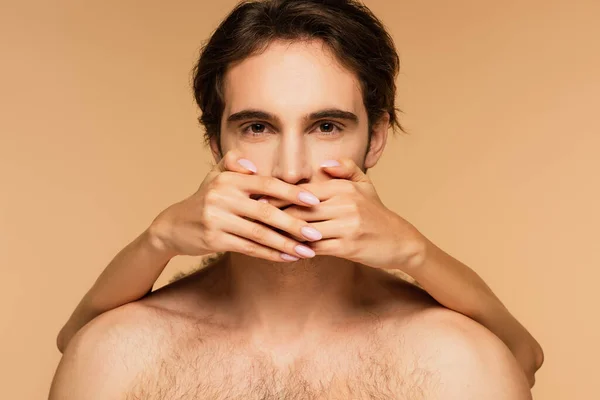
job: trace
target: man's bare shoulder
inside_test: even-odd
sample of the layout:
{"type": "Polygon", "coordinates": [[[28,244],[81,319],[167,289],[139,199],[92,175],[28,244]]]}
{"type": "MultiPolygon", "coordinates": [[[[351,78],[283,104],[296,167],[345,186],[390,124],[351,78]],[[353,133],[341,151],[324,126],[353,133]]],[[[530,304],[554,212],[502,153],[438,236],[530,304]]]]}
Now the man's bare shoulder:
{"type": "Polygon", "coordinates": [[[138,302],[133,302],[102,314],[85,325],[72,339],[66,349],[57,368],[51,387],[49,399],[67,400],[72,399],[103,399],[119,397],[127,391],[139,372],[151,361],[158,358],[161,348],[161,344],[168,336],[169,327],[155,310],[138,302]]]}
{"type": "Polygon", "coordinates": [[[427,389],[430,397],[445,399],[460,398],[466,400],[472,399],[507,400],[530,400],[531,396],[529,385],[525,376],[511,352],[502,341],[486,328],[466,316],[442,307],[423,307],[402,322],[400,329],[401,347],[409,348],[414,357],[418,370],[428,371],[428,376],[432,377],[427,389]]]}

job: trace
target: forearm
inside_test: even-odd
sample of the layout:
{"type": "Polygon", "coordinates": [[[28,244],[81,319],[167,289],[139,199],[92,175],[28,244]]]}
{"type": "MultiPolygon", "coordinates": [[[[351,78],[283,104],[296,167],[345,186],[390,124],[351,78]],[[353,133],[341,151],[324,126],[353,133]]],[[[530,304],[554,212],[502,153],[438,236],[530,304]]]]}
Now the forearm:
{"type": "Polygon", "coordinates": [[[426,291],[441,304],[448,308],[461,313],[480,323],[491,331],[503,341],[509,348],[523,368],[532,386],[535,372],[539,369],[543,361],[543,353],[541,347],[533,337],[511,314],[489,287],[477,273],[467,266],[443,251],[425,237],[427,243],[425,254],[420,264],[411,269],[410,274],[419,284],[426,291]]]}
{"type": "Polygon", "coordinates": [[[172,257],[160,251],[154,246],[148,230],[146,230],[117,254],[100,275],[92,287],[84,296],[60,332],[57,339],[57,346],[62,353],[72,337],[87,323],[100,314],[125,304],[139,299],[148,293],[172,257]]]}

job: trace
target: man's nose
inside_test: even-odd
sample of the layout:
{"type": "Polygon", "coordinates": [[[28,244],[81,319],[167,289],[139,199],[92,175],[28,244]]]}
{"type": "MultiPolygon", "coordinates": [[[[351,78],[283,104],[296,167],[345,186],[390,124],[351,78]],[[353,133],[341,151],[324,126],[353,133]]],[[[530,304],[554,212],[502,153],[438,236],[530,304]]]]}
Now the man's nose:
{"type": "Polygon", "coordinates": [[[295,138],[287,138],[280,143],[275,160],[272,176],[291,184],[295,185],[310,182],[312,175],[312,168],[310,164],[310,160],[307,156],[308,150],[303,140],[297,137],[295,138]]]}

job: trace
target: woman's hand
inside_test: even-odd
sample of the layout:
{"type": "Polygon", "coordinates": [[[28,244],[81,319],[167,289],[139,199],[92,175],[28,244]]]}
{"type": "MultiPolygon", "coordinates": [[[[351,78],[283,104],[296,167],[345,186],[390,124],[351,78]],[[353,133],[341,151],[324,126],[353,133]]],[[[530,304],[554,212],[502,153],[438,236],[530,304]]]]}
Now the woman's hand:
{"type": "Polygon", "coordinates": [[[230,151],[223,158],[207,175],[197,191],[191,196],[171,206],[159,214],[148,228],[151,234],[153,245],[171,257],[178,255],[204,255],[217,252],[232,251],[273,261],[296,261],[299,257],[308,258],[314,256],[314,252],[293,238],[284,236],[271,227],[276,228],[302,240],[319,240],[322,235],[304,221],[288,214],[271,205],[252,199],[258,195],[264,195],[278,198],[299,206],[309,207],[320,202],[313,194],[298,186],[292,185],[272,177],[254,175],[256,168],[250,161],[242,159],[241,163],[254,170],[249,170],[239,163],[240,157],[235,151],[230,151]]]}
{"type": "Polygon", "coordinates": [[[414,266],[419,264],[424,253],[425,244],[423,235],[411,224],[383,204],[377,194],[373,184],[367,175],[349,158],[340,159],[339,166],[324,167],[324,171],[334,178],[323,182],[310,183],[297,185],[314,193],[323,202],[311,208],[299,207],[293,204],[288,207],[289,203],[284,199],[266,198],[274,207],[283,208],[285,213],[295,218],[309,222],[322,233],[322,240],[307,244],[319,255],[327,255],[346,259],[379,269],[399,269],[410,274],[414,266]]]}

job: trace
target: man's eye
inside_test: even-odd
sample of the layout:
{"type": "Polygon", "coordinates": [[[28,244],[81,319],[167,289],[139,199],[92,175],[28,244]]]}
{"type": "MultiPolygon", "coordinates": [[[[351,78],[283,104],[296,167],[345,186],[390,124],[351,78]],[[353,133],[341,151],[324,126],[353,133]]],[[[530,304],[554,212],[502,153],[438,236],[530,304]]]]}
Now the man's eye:
{"type": "Polygon", "coordinates": [[[265,125],[261,124],[251,124],[250,127],[252,132],[257,133],[261,133],[264,131],[265,127],[265,125]]]}
{"type": "MultiPolygon", "coordinates": [[[[328,134],[334,134],[342,130],[335,124],[330,122],[324,122],[319,125],[319,129],[321,133],[328,134]]],[[[330,135],[324,135],[327,136],[332,136],[330,135]]]]}
{"type": "Polygon", "coordinates": [[[248,135],[253,136],[259,135],[265,132],[266,125],[264,124],[258,123],[254,123],[247,126],[247,127],[243,129],[243,133],[248,135]]]}
{"type": "Polygon", "coordinates": [[[333,124],[329,123],[324,123],[320,125],[322,126],[321,127],[323,132],[330,132],[332,131],[334,127],[333,124]]]}

